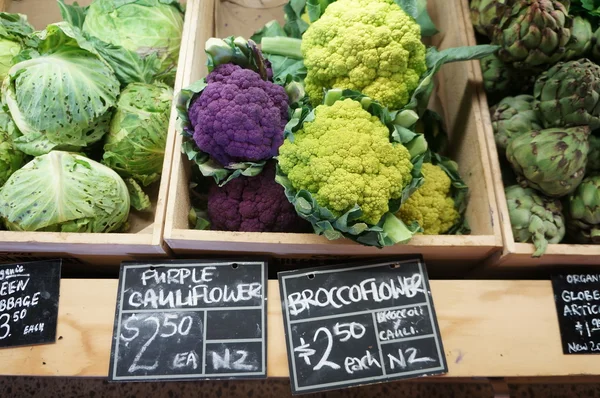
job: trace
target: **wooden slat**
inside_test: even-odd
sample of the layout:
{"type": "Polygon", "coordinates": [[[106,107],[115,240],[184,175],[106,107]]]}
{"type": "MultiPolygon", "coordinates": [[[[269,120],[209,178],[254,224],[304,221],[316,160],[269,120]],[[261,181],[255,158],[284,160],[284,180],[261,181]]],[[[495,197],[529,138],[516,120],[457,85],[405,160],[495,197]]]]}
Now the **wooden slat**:
{"type": "MultiPolygon", "coordinates": [[[[483,377],[539,377],[600,375],[600,362],[596,355],[563,355],[551,285],[549,281],[479,281],[433,280],[431,286],[449,369],[448,378],[483,377]]],[[[113,321],[116,300],[117,280],[88,280],[62,279],[57,336],[62,337],[54,344],[0,350],[0,375],[75,376],[107,377],[113,321]]],[[[270,280],[268,290],[268,376],[273,377],[288,377],[288,370],[278,282],[270,280]]]]}

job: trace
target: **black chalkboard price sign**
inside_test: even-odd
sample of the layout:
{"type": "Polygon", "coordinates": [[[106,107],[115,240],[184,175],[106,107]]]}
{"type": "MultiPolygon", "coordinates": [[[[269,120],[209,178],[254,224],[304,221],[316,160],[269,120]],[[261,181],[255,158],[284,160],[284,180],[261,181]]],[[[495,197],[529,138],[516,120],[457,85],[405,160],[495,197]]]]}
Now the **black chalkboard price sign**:
{"type": "Polygon", "coordinates": [[[600,273],[574,273],[573,274],[553,275],[552,282],[564,354],[600,354],[600,273]]]}
{"type": "Polygon", "coordinates": [[[447,367],[425,267],[419,259],[371,264],[324,267],[279,273],[280,286],[292,390],[294,394],[308,393],[421,376],[447,373],[447,367]]]}
{"type": "Polygon", "coordinates": [[[49,260],[45,261],[26,262],[0,266],[0,347],[9,347],[53,343],[56,339],[61,270],[62,260],[49,260]]]}
{"type": "Polygon", "coordinates": [[[266,378],[266,333],[267,263],[260,261],[176,261],[156,263],[123,263],[121,267],[109,373],[109,381],[119,381],[266,378]]]}

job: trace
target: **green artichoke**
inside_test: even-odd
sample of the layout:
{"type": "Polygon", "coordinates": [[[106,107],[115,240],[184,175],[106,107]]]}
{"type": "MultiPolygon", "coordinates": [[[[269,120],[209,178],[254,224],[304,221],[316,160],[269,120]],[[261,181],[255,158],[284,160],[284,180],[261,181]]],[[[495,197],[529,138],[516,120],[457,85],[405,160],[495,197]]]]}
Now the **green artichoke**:
{"type": "Polygon", "coordinates": [[[590,54],[592,59],[597,62],[600,62],[600,27],[598,27],[594,32],[591,41],[592,42],[591,47],[591,54],[590,54]]]}
{"type": "Polygon", "coordinates": [[[588,159],[586,171],[586,176],[595,175],[600,175],[600,137],[592,135],[590,135],[589,140],[589,144],[590,148],[588,156],[588,159]]]}
{"type": "Polygon", "coordinates": [[[521,95],[514,97],[507,97],[502,100],[496,105],[490,108],[491,119],[495,141],[499,151],[504,153],[510,139],[518,134],[527,133],[533,130],[538,130],[542,129],[539,112],[533,109],[533,104],[534,98],[529,95],[521,95]]]}
{"type": "Polygon", "coordinates": [[[579,16],[573,17],[573,22],[571,30],[571,36],[569,41],[566,46],[566,50],[563,59],[566,60],[571,60],[586,57],[592,45],[592,40],[593,34],[590,22],[586,19],[579,16]]]}
{"type": "Polygon", "coordinates": [[[518,135],[509,141],[506,151],[506,156],[518,177],[519,182],[523,187],[527,186],[538,190],[549,197],[561,197],[573,192],[584,177],[589,149],[588,139],[590,130],[586,125],[572,128],[556,128],[541,130],[535,130],[528,133],[518,135]]]}
{"type": "Polygon", "coordinates": [[[588,126],[593,130],[600,127],[600,67],[586,58],[572,61],[558,63],[539,76],[535,83],[534,89],[535,105],[541,114],[543,123],[545,128],[555,127],[588,126]]]}
{"type": "Polygon", "coordinates": [[[477,32],[487,36],[491,35],[493,28],[499,21],[506,7],[507,0],[472,0],[470,4],[470,15],[472,23],[477,32]]]}
{"type": "Polygon", "coordinates": [[[579,243],[587,243],[600,244],[600,176],[586,177],[574,193],[569,198],[569,211],[567,221],[567,227],[570,238],[579,243]]]}
{"type": "Polygon", "coordinates": [[[535,75],[522,70],[517,70],[506,64],[502,61],[494,54],[481,58],[480,62],[485,90],[487,94],[496,94],[504,96],[524,92],[529,92],[533,87],[535,79],[535,75]]]}
{"type": "Polygon", "coordinates": [[[533,243],[536,250],[531,257],[539,257],[544,254],[549,243],[558,243],[564,238],[565,232],[565,222],[560,201],[545,197],[536,193],[533,189],[523,187],[516,185],[505,187],[505,193],[508,207],[511,226],[515,241],[525,243],[529,242],[533,243]]]}
{"type": "Polygon", "coordinates": [[[502,46],[497,55],[505,62],[510,63],[517,69],[529,69],[542,67],[556,63],[563,57],[571,35],[572,18],[568,14],[568,7],[558,0],[511,0],[507,6],[512,7],[504,13],[498,24],[494,26],[492,37],[492,43],[502,46]]]}

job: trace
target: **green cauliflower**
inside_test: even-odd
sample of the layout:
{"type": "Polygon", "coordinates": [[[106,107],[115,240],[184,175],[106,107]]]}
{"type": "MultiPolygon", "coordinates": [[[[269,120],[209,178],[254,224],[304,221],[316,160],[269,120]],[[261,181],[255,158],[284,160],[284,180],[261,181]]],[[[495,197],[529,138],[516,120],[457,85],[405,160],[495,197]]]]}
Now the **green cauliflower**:
{"type": "Polygon", "coordinates": [[[454,183],[442,167],[429,163],[423,163],[422,170],[425,180],[424,184],[416,190],[401,207],[397,215],[405,224],[409,225],[415,221],[422,227],[424,235],[434,235],[443,234],[449,231],[460,220],[461,215],[456,207],[452,192],[452,184],[454,183]]]}
{"type": "Polygon", "coordinates": [[[336,102],[329,106],[321,105],[316,108],[314,121],[304,123],[303,128],[295,133],[293,141],[289,139],[280,147],[278,161],[282,172],[286,174],[294,189],[309,191],[321,206],[325,207],[338,216],[350,210],[356,205],[361,207],[363,214],[359,219],[369,224],[377,224],[385,213],[389,210],[388,201],[400,198],[403,190],[412,180],[411,171],[413,167],[409,150],[402,145],[390,143],[390,131],[377,117],[364,110],[360,103],[351,99],[345,99],[336,102]]]}
{"type": "Polygon", "coordinates": [[[323,15],[309,26],[302,38],[301,48],[307,72],[306,81],[306,91],[315,107],[323,100],[325,89],[338,88],[356,90],[376,100],[390,109],[398,109],[406,105],[417,87],[421,77],[427,70],[425,54],[427,49],[421,41],[421,28],[414,19],[407,14],[392,0],[339,0],[328,5],[323,15]]]}

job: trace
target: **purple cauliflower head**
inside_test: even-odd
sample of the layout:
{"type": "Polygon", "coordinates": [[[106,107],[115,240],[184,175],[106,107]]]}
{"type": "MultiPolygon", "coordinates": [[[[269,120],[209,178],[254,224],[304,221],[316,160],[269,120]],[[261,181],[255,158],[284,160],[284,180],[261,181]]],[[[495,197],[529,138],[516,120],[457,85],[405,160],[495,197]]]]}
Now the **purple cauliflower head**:
{"type": "Polygon", "coordinates": [[[190,121],[194,131],[193,136],[198,148],[207,153],[224,166],[234,163],[248,161],[256,162],[274,157],[283,142],[283,132],[288,119],[288,98],[284,88],[269,81],[262,80],[257,72],[232,64],[224,64],[216,67],[206,78],[207,86],[199,96],[193,100],[188,111],[190,121]]]}
{"type": "Polygon", "coordinates": [[[254,177],[241,176],[220,187],[212,180],[208,196],[208,217],[211,223],[211,228],[215,230],[249,232],[297,232],[306,231],[309,224],[298,216],[294,208],[285,195],[284,188],[275,181],[275,171],[274,162],[269,162],[260,174],[254,177]]]}

